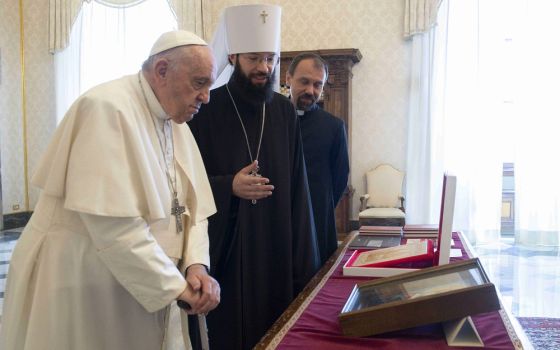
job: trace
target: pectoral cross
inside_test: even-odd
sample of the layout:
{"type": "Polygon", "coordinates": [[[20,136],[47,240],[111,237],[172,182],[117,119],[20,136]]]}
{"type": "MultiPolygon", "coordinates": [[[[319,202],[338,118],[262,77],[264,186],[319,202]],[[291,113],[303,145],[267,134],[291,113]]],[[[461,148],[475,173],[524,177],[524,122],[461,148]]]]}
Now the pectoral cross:
{"type": "Polygon", "coordinates": [[[269,15],[263,10],[261,14],[260,13],[261,18],[262,16],[263,24],[266,23],[266,17],[269,15]]]}
{"type": "MultiPolygon", "coordinates": [[[[255,169],[250,172],[249,175],[256,177],[263,177],[258,172],[260,169],[258,165],[257,164],[256,169],[255,169]]],[[[257,202],[257,200],[254,199],[250,201],[254,206],[257,202]]],[[[256,184],[259,185],[261,184],[256,184]]]]}
{"type": "Polygon", "coordinates": [[[174,197],[172,203],[171,214],[175,216],[177,233],[181,233],[183,229],[182,224],[182,220],[181,213],[182,215],[185,211],[185,206],[180,206],[178,201],[177,192],[174,192],[174,197]]]}

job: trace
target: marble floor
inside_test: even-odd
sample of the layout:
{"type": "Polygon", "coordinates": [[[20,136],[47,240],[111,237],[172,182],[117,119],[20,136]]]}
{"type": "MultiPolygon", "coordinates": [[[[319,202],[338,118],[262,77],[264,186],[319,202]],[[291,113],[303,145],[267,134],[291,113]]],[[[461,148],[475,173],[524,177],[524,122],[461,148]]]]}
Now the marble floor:
{"type": "MultiPolygon", "coordinates": [[[[502,301],[515,317],[541,317],[560,318],[560,250],[556,248],[531,249],[514,245],[512,238],[503,238],[500,244],[493,245],[475,246],[474,249],[482,262],[489,277],[499,290],[502,296],[502,301]]],[[[14,247],[22,229],[11,229],[0,233],[0,314],[2,309],[5,285],[10,258],[14,247]]]]}
{"type": "Polygon", "coordinates": [[[15,245],[21,233],[22,228],[17,229],[13,229],[0,232],[0,321],[3,307],[4,295],[5,287],[9,264],[12,252],[15,245]]]}
{"type": "Polygon", "coordinates": [[[474,250],[483,264],[487,274],[501,294],[503,303],[515,317],[537,317],[560,318],[560,249],[556,247],[522,247],[514,244],[513,237],[503,238],[499,244],[475,246],[474,250]]]}

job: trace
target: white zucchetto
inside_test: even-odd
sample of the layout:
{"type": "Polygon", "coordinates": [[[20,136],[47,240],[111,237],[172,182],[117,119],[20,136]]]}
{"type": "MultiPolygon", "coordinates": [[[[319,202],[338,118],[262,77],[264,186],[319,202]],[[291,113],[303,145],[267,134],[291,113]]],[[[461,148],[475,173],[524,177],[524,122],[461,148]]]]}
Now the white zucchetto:
{"type": "Polygon", "coordinates": [[[149,56],[151,56],[176,47],[190,45],[195,45],[206,46],[208,45],[203,39],[191,32],[183,30],[177,30],[164,33],[158,38],[152,47],[149,56]]]}

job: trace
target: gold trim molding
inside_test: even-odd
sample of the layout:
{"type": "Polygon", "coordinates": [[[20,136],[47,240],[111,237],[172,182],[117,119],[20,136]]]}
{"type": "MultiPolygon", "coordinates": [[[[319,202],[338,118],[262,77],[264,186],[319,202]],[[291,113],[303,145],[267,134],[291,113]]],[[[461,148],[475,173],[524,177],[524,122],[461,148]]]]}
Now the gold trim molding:
{"type": "Polygon", "coordinates": [[[25,68],[24,29],[23,0],[19,0],[19,9],[20,31],[20,51],[21,73],[21,83],[22,105],[22,124],[23,148],[24,184],[25,206],[25,210],[29,212],[29,197],[28,174],[28,170],[27,127],[26,102],[26,89],[25,68]]]}

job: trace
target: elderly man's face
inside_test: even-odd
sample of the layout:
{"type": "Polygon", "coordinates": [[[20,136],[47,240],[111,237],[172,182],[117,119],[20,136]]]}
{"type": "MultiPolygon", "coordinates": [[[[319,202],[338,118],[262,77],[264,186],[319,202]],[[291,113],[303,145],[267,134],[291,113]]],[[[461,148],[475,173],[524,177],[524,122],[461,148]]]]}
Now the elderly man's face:
{"type": "Polygon", "coordinates": [[[303,59],[297,66],[292,76],[287,72],[286,81],[290,87],[291,101],[299,110],[308,110],[313,104],[317,102],[322,92],[326,77],[324,69],[321,67],[317,67],[313,59],[303,59]]]}
{"type": "Polygon", "coordinates": [[[193,46],[185,49],[192,50],[190,59],[182,59],[168,69],[166,85],[163,90],[161,103],[165,111],[170,116],[172,120],[179,124],[191,120],[194,114],[198,113],[202,103],[208,103],[210,98],[209,93],[210,88],[216,77],[216,67],[214,58],[210,48],[203,46],[193,46]]]}

